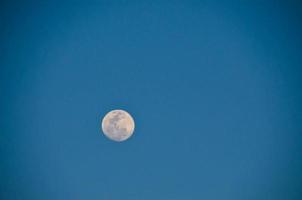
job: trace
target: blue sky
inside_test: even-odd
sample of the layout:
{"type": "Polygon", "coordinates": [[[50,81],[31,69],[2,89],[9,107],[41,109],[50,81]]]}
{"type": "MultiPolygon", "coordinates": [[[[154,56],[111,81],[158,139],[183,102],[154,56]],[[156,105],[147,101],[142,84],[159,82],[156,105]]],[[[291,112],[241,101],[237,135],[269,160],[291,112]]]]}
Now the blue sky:
{"type": "Polygon", "coordinates": [[[0,86],[1,91],[0,110],[0,147],[0,194],[5,200],[18,199],[94,199],[125,200],[236,199],[296,200],[301,199],[302,174],[301,79],[301,3],[268,1],[156,1],[82,2],[72,3],[65,1],[58,4],[51,1],[20,3],[2,3],[1,9],[0,86]],[[133,115],[136,125],[134,136],[122,143],[116,143],[107,139],[100,131],[100,120],[111,109],[124,109],[133,115]]]}

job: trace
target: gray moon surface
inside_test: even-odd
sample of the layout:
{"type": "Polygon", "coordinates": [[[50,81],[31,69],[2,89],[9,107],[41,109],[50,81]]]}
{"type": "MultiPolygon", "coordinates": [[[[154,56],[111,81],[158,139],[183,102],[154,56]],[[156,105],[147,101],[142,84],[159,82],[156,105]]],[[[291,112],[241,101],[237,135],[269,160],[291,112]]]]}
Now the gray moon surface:
{"type": "Polygon", "coordinates": [[[102,121],[102,130],[104,134],[105,135],[110,139],[114,141],[119,142],[124,141],[131,137],[134,131],[135,125],[134,121],[131,115],[127,112],[123,110],[112,110],[105,115],[102,121]]]}

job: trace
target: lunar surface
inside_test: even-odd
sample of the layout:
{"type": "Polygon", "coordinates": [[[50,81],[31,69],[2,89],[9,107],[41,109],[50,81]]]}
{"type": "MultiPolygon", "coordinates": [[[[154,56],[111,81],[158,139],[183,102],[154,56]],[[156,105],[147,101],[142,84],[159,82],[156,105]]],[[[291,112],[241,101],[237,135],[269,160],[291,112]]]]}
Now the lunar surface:
{"type": "Polygon", "coordinates": [[[135,126],[134,121],[130,114],[127,112],[123,110],[113,110],[106,114],[102,121],[102,130],[105,135],[110,139],[114,141],[120,142],[126,140],[133,134],[135,126]]]}

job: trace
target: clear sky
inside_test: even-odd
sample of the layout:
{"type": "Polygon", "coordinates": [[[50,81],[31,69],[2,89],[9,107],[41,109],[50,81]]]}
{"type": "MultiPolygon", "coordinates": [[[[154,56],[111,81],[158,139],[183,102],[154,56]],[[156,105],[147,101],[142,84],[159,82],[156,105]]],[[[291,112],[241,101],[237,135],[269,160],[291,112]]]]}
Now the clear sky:
{"type": "Polygon", "coordinates": [[[302,44],[301,31],[302,5],[296,1],[197,1],[82,1],[74,2],[62,1],[42,1],[1,3],[0,18],[0,200],[52,200],[56,199],[73,200],[217,200],[300,200],[302,196],[302,99],[301,60],[302,44]],[[105,113],[113,109],[124,109],[131,113],[136,123],[136,130],[130,139],[122,143],[111,142],[100,132],[100,122],[105,113]]]}

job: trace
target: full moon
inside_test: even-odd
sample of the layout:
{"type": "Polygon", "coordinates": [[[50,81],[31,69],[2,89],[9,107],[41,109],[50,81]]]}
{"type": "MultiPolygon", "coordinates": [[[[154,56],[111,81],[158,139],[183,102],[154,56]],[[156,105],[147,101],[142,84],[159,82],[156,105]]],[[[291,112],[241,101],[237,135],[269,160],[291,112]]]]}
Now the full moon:
{"type": "Polygon", "coordinates": [[[119,142],[127,140],[128,138],[132,136],[133,132],[134,132],[135,124],[133,119],[129,113],[123,110],[113,110],[111,111],[105,115],[102,121],[102,130],[105,135],[110,139],[114,141],[119,142]]]}

